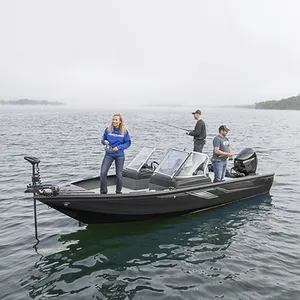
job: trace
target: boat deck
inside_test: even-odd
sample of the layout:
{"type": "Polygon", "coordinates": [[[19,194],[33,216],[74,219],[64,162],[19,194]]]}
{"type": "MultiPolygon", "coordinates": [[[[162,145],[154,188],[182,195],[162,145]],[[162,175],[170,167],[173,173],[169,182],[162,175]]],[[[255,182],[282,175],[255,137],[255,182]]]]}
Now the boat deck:
{"type": "MultiPolygon", "coordinates": [[[[122,189],[122,193],[124,194],[129,193],[149,192],[153,192],[156,190],[150,190],[146,188],[147,189],[141,189],[137,190],[128,188],[127,187],[123,187],[122,189]]],[[[108,185],[108,194],[115,194],[116,189],[116,185],[114,184],[110,185],[108,185]]],[[[88,190],[96,194],[100,194],[100,186],[94,189],[88,190]]],[[[211,182],[213,182],[214,174],[213,172],[209,172],[209,177],[211,178],[211,182]]],[[[234,178],[226,177],[225,176],[225,181],[229,181],[234,180],[234,178]]]]}

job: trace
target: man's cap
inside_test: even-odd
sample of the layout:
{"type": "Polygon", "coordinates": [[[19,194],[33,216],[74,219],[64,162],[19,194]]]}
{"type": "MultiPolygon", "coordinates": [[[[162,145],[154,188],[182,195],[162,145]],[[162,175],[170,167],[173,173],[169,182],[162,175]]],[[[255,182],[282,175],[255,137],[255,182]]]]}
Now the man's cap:
{"type": "Polygon", "coordinates": [[[192,112],[192,114],[200,114],[201,116],[201,112],[198,108],[195,112],[192,112]]]}
{"type": "Polygon", "coordinates": [[[225,125],[221,125],[219,128],[219,132],[223,130],[223,131],[227,131],[227,132],[231,130],[225,125]]]}

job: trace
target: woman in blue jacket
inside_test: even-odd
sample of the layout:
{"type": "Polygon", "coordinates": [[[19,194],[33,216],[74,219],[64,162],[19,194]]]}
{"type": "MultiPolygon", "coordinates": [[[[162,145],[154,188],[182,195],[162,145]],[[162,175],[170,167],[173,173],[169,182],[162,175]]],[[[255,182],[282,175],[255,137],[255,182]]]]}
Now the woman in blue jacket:
{"type": "Polygon", "coordinates": [[[109,169],[115,160],[116,174],[116,193],[120,195],[122,188],[122,175],[125,158],[124,151],[126,149],[131,145],[131,139],[127,129],[125,125],[124,119],[121,114],[114,114],[111,125],[105,129],[101,143],[105,146],[106,153],[102,162],[100,176],[100,194],[107,194],[107,174],[109,169]]]}

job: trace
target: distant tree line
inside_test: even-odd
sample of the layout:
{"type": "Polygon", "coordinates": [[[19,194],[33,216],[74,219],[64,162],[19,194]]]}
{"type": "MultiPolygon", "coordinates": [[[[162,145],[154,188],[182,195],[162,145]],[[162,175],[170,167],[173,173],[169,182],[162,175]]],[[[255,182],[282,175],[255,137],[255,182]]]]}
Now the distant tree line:
{"type": "Polygon", "coordinates": [[[300,110],[300,94],[297,96],[295,96],[284,99],[278,100],[279,101],[274,100],[262,102],[255,103],[255,109],[268,109],[287,110],[300,110]]]}
{"type": "Polygon", "coordinates": [[[9,100],[11,101],[0,100],[0,105],[64,105],[64,103],[60,102],[52,102],[44,100],[35,100],[25,99],[22,99],[18,100],[9,100]]]}

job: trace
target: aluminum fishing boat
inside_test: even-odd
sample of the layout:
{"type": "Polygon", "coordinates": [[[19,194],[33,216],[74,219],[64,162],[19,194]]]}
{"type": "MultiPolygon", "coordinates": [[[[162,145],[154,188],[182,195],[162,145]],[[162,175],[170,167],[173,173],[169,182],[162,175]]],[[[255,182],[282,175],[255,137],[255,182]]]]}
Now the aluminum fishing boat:
{"type": "Polygon", "coordinates": [[[27,186],[26,193],[33,193],[34,201],[39,201],[72,218],[88,224],[95,224],[115,222],[135,221],[178,216],[229,204],[236,201],[248,199],[263,194],[269,193],[274,179],[274,173],[260,174],[256,172],[257,166],[257,154],[250,148],[244,148],[235,158],[232,168],[223,182],[213,183],[213,173],[211,169],[210,158],[205,154],[170,148],[167,152],[158,149],[145,147],[137,155],[126,167],[123,172],[123,185],[122,194],[115,194],[115,175],[108,175],[108,194],[100,194],[100,176],[75,181],[61,186],[41,183],[39,167],[40,159],[33,157],[24,157],[32,166],[32,183],[27,186]]]}

